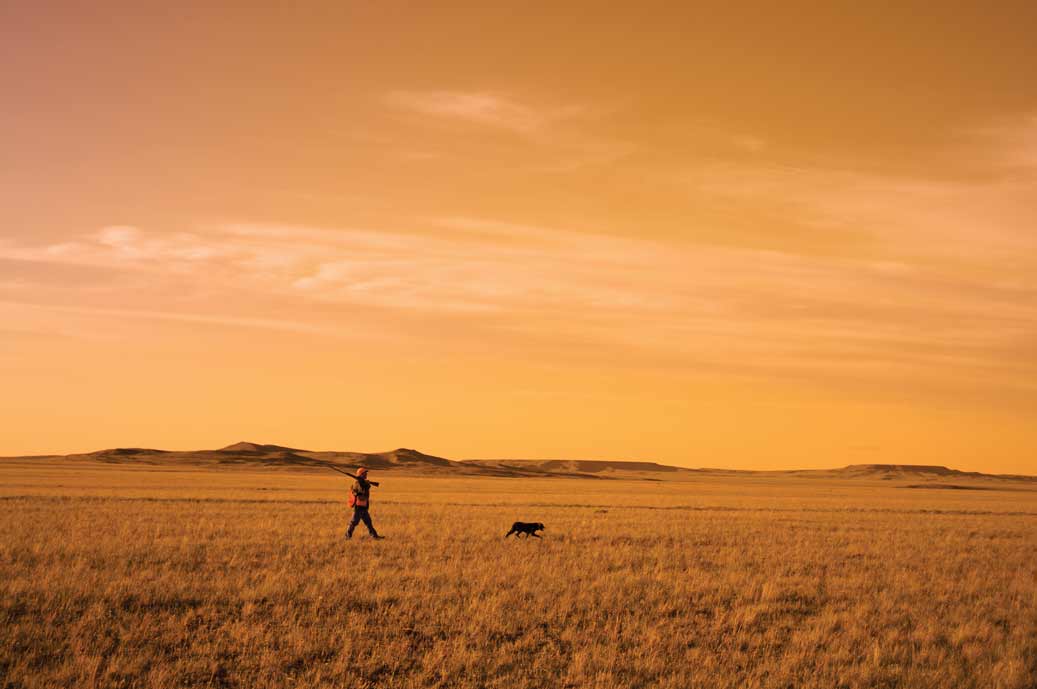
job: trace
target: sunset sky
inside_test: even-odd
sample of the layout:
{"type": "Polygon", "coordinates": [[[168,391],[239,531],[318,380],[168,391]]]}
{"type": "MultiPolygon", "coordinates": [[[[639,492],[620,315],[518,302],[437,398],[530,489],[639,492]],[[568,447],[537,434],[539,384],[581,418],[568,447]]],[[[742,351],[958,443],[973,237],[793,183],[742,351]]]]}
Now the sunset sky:
{"type": "Polygon", "coordinates": [[[899,7],[770,3],[738,11],[723,3],[510,3],[339,2],[288,9],[104,3],[16,2],[0,10],[0,455],[82,452],[123,445],[198,450],[246,440],[318,449],[377,451],[404,446],[451,458],[599,458],[738,468],[817,468],[859,463],[937,463],[970,470],[1037,473],[1037,3],[923,3],[899,7]]]}

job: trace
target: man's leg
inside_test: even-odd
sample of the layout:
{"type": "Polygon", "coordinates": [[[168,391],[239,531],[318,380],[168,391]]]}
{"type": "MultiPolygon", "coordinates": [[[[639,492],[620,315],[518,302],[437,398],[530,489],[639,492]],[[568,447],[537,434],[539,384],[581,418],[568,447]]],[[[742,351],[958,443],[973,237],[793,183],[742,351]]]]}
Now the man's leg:
{"type": "MultiPolygon", "coordinates": [[[[352,517],[347,528],[346,535],[347,538],[351,538],[354,530],[362,518],[361,511],[366,513],[366,509],[354,507],[352,517]]],[[[369,516],[366,520],[369,521],[369,516]]]]}
{"type": "Polygon", "coordinates": [[[379,536],[373,525],[368,509],[364,508],[361,514],[361,518],[368,529],[372,537],[379,538],[379,536]]]}

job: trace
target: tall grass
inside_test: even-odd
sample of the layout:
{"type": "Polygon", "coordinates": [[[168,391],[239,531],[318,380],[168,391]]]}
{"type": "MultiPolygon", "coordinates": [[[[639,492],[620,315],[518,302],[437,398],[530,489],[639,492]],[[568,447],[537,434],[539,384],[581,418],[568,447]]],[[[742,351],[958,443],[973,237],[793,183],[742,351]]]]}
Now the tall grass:
{"type": "Polygon", "coordinates": [[[998,508],[990,495],[923,495],[890,487],[861,488],[831,484],[749,485],[734,477],[717,483],[654,486],[645,482],[387,479],[372,513],[388,540],[341,539],[347,510],[322,476],[249,475],[215,472],[208,480],[108,471],[111,488],[56,487],[37,481],[4,488],[0,515],[0,687],[675,687],[960,687],[1019,689],[1037,686],[1037,503],[1031,494],[1005,494],[998,508]],[[513,519],[542,520],[548,527],[543,540],[501,538],[513,519]],[[230,487],[245,484],[264,494],[260,500],[230,487]]]}

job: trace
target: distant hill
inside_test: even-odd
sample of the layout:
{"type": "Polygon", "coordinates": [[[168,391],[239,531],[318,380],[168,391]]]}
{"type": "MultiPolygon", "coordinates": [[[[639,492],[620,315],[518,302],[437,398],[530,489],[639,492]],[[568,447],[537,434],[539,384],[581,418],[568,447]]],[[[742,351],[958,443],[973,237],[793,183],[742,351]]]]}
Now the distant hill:
{"type": "Polygon", "coordinates": [[[413,449],[400,448],[392,451],[373,453],[337,452],[309,452],[304,454],[310,457],[327,461],[351,463],[355,465],[361,465],[374,469],[415,468],[457,468],[460,463],[444,458],[425,454],[413,449]]]}
{"type": "Polygon", "coordinates": [[[939,465],[872,464],[855,464],[843,468],[838,472],[848,476],[878,478],[882,479],[899,478],[946,477],[950,476],[961,477],[965,476],[974,477],[980,477],[984,475],[977,472],[964,472],[939,465]]]}
{"type": "Polygon", "coordinates": [[[220,449],[216,452],[233,453],[257,453],[284,452],[295,453],[304,451],[276,445],[264,444],[260,444],[249,442],[238,442],[220,449]]]}
{"type": "Polygon", "coordinates": [[[110,464],[159,466],[174,468],[227,466],[275,468],[318,468],[329,465],[348,469],[364,466],[377,471],[402,470],[421,475],[457,475],[499,477],[563,477],[601,479],[620,478],[654,478],[658,475],[691,474],[693,470],[647,462],[634,462],[583,460],[471,460],[459,461],[426,454],[414,449],[403,448],[382,452],[313,451],[277,445],[242,441],[215,450],[171,451],[146,448],[117,448],[73,455],[38,457],[34,459],[61,459],[73,461],[91,461],[110,464]]]}
{"type": "Polygon", "coordinates": [[[379,470],[407,468],[434,472],[453,468],[464,473],[467,468],[460,463],[405,448],[378,453],[342,452],[317,452],[277,445],[248,442],[238,442],[216,450],[170,451],[141,448],[118,448],[89,453],[69,455],[64,459],[94,461],[113,464],[139,464],[175,467],[204,466],[259,466],[269,468],[318,468],[325,464],[342,468],[354,468],[360,465],[379,470]]]}
{"type": "Polygon", "coordinates": [[[855,478],[870,478],[884,480],[953,479],[991,479],[1037,481],[1037,477],[1014,475],[996,475],[977,472],[967,472],[949,468],[941,465],[872,464],[856,464],[847,466],[834,472],[846,477],[855,478]]]}
{"type": "Polygon", "coordinates": [[[691,469],[645,461],[573,460],[561,459],[485,459],[453,460],[406,448],[374,453],[331,451],[313,451],[277,445],[242,441],[214,450],[174,451],[146,448],[117,448],[88,453],[59,456],[54,455],[5,459],[83,461],[109,464],[157,466],[172,468],[209,467],[260,467],[268,469],[319,469],[328,465],[349,470],[362,466],[378,471],[405,471],[413,475],[450,476],[519,477],[663,480],[692,480],[705,477],[738,475],[766,477],[770,476],[911,482],[910,487],[933,487],[948,486],[950,481],[1014,481],[1037,482],[1037,477],[987,474],[961,471],[938,465],[859,464],[828,470],[754,471],[706,468],[691,469]]]}
{"type": "Polygon", "coordinates": [[[539,475],[570,476],[590,478],[629,477],[643,474],[645,478],[652,478],[654,474],[674,474],[695,471],[693,470],[651,462],[637,461],[574,460],[487,459],[462,460],[464,465],[534,476],[539,475]]]}

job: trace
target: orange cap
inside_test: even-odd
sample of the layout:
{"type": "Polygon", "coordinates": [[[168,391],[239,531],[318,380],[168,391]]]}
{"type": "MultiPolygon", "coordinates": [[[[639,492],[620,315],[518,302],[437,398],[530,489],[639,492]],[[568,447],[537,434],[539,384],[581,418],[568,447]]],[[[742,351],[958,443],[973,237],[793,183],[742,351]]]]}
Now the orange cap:
{"type": "Polygon", "coordinates": [[[363,476],[367,474],[368,470],[364,467],[359,467],[355,473],[359,476],[363,476]]]}

